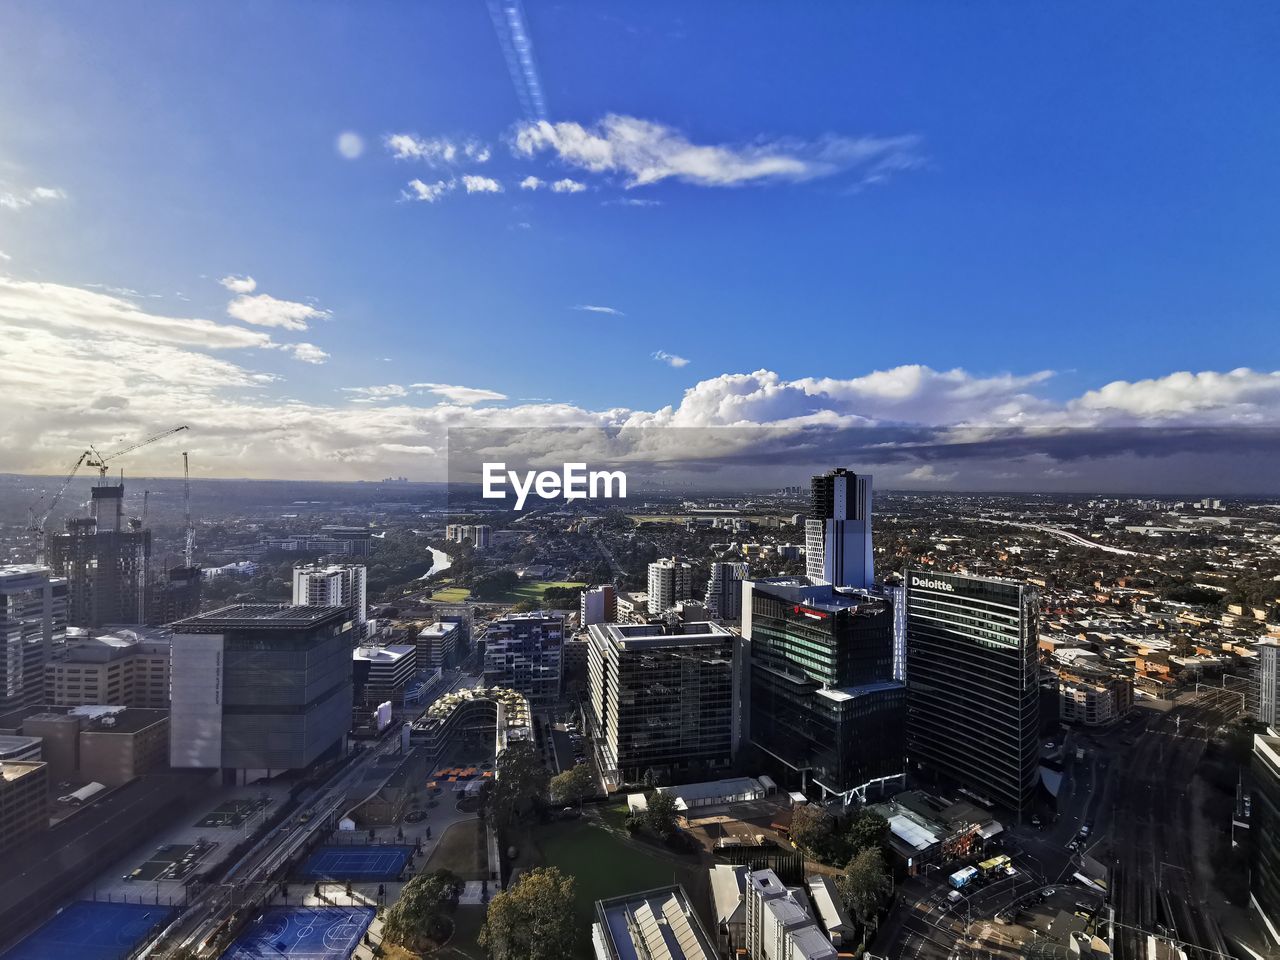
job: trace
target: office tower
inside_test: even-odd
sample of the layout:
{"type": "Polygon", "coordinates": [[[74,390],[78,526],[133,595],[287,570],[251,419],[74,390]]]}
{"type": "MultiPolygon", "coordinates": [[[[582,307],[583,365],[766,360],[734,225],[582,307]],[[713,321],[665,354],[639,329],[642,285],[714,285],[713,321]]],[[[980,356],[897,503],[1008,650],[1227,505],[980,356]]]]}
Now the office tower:
{"type": "Polygon", "coordinates": [[[746,953],[753,960],[835,960],[839,953],[825,936],[798,896],[784,884],[772,869],[751,871],[747,874],[744,895],[746,911],[746,953]]]}
{"type": "Polygon", "coordinates": [[[552,703],[559,698],[561,689],[561,661],[564,627],[563,616],[543,613],[508,614],[493,621],[485,634],[484,671],[484,685],[509,688],[523,694],[534,704],[552,703]]]}
{"type": "Polygon", "coordinates": [[[65,653],[45,665],[43,703],[54,706],[113,705],[136,708],[165,709],[169,706],[171,642],[172,631],[166,628],[122,628],[112,631],[93,631],[71,627],[65,653]]]}
{"type": "Polygon", "coordinates": [[[1280,729],[1280,656],[1280,646],[1274,641],[1261,641],[1255,647],[1257,658],[1253,671],[1250,701],[1251,711],[1257,720],[1274,729],[1280,729]]]}
{"type": "Polygon", "coordinates": [[[866,591],[810,583],[802,577],[743,582],[742,636],[749,642],[748,727],[751,742],[769,755],[801,789],[820,788],[823,798],[864,796],[868,783],[903,775],[905,687],[893,679],[893,611],[886,597],[866,591]]]}
{"type": "Polygon", "coordinates": [[[705,595],[704,602],[710,616],[717,620],[738,620],[741,614],[742,594],[742,583],[749,575],[749,564],[741,562],[712,562],[710,569],[710,578],[705,595]]]}
{"type": "Polygon", "coordinates": [[[739,650],[735,635],[717,623],[696,623],[631,625],[597,624],[589,627],[587,657],[588,691],[587,711],[603,753],[605,778],[615,783],[638,782],[650,768],[669,777],[690,772],[698,779],[730,765],[738,745],[738,708],[736,690],[739,650]]]}
{"type": "Polygon", "coordinates": [[[92,627],[145,623],[147,618],[147,594],[152,533],[131,520],[126,521],[123,510],[124,484],[103,484],[91,488],[91,516],[67,520],[66,533],[49,535],[45,550],[53,574],[67,579],[67,623],[72,626],[92,627]]]}
{"type": "Polygon", "coordinates": [[[1032,806],[1037,785],[1039,732],[1038,599],[1034,589],[1016,582],[913,569],[907,572],[907,674],[908,696],[907,753],[910,763],[934,775],[966,787],[1022,818],[1032,806]]]}
{"type": "Polygon", "coordinates": [[[692,567],[690,563],[673,558],[663,558],[648,565],[648,587],[647,592],[649,613],[653,616],[660,616],[679,601],[692,598],[692,567]]]}
{"type": "Polygon", "coordinates": [[[61,647],[65,641],[67,608],[67,583],[63,580],[51,577],[48,567],[30,564],[0,566],[0,713],[42,702],[45,666],[52,658],[55,647],[61,647]]]}
{"type": "Polygon", "coordinates": [[[461,626],[455,622],[437,621],[422,628],[415,637],[417,667],[431,669],[451,667],[456,663],[461,642],[461,626]]]}
{"type": "Polygon", "coordinates": [[[229,606],[175,623],[172,643],[171,766],[222,769],[224,781],[246,783],[287,770],[307,767],[327,751],[340,745],[352,722],[352,652],[357,632],[349,608],[248,604],[229,606]]]}
{"type": "Polygon", "coordinates": [[[178,566],[169,569],[165,580],[152,583],[147,601],[148,607],[146,623],[151,626],[158,626],[196,615],[200,610],[202,591],[202,568],[198,566],[178,566]]]}
{"type": "Polygon", "coordinates": [[[857,475],[841,467],[812,479],[810,512],[805,524],[806,536],[806,573],[816,583],[867,588],[874,586],[872,539],[872,479],[870,475],[857,475]]]}
{"type": "Polygon", "coordinates": [[[617,597],[615,589],[612,585],[603,585],[583,591],[580,597],[580,627],[587,627],[593,624],[609,623],[617,620],[617,597]]]}
{"type": "Polygon", "coordinates": [[[1273,940],[1280,941],[1280,736],[1254,735],[1251,769],[1254,786],[1252,798],[1252,820],[1249,832],[1252,839],[1252,858],[1250,874],[1250,907],[1258,913],[1273,940]]]}
{"type": "Polygon", "coordinates": [[[405,691],[416,673],[416,647],[405,643],[385,646],[357,647],[353,652],[353,703],[366,707],[375,707],[384,702],[403,703],[405,691]]]}
{"type": "Polygon", "coordinates": [[[4,851],[48,827],[48,808],[49,786],[48,765],[40,761],[0,761],[0,851],[4,851]]]}
{"type": "Polygon", "coordinates": [[[366,622],[366,567],[361,564],[317,564],[296,566],[293,571],[293,601],[294,605],[317,606],[350,606],[355,623],[363,627],[366,622]]]}

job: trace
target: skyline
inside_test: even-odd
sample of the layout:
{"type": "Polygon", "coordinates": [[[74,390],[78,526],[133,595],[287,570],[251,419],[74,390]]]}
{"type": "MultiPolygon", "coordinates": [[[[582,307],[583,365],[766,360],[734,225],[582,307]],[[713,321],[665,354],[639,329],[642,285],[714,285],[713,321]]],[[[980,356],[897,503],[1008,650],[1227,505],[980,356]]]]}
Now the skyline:
{"type": "MultiPolygon", "coordinates": [[[[859,428],[902,430],[954,446],[1017,434],[1022,444],[1010,485],[1066,483],[1084,461],[1057,442],[1024,443],[1087,427],[1106,451],[1125,436],[1133,471],[1187,427],[1204,443],[1178,455],[1203,457],[1216,428],[1267,427],[1280,415],[1280,372],[1271,335],[1280,283],[1267,255],[1280,239],[1275,147],[1280,145],[1280,77],[1266,53],[1280,33],[1276,11],[1234,18],[1208,4],[1187,4],[1176,23],[1147,19],[1139,6],[1021,10],[1016,23],[995,3],[933,12],[928,24],[889,4],[800,11],[512,5],[507,1],[434,9],[281,4],[265,11],[13,3],[0,17],[0,105],[9,135],[0,146],[0,370],[9,414],[0,425],[1,471],[61,475],[87,443],[110,448],[184,421],[196,476],[443,480],[444,430],[456,427],[761,425],[836,449],[857,449],[859,428]]],[[[878,484],[954,490],[986,479],[952,457],[913,461],[878,484]]],[[[1221,492],[1277,474],[1270,449],[1227,477],[1220,460],[1160,466],[1171,482],[1222,475],[1221,492]]],[[[156,445],[125,465],[129,475],[178,473],[178,447],[156,445]]],[[[1116,476],[1115,460],[1097,460],[1076,481],[1116,476]]]]}

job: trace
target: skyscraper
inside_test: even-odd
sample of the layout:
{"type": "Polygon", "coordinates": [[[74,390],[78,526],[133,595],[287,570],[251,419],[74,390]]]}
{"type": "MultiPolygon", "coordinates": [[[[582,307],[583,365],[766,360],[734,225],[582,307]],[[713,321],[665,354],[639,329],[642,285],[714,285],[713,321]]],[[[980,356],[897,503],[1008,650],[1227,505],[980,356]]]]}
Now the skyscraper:
{"type": "Polygon", "coordinates": [[[748,727],[751,742],[778,762],[804,788],[817,787],[825,797],[835,795],[848,800],[871,782],[903,774],[905,687],[893,679],[893,612],[889,600],[872,592],[810,583],[801,577],[745,582],[741,634],[749,642],[748,727]]]}
{"type": "Polygon", "coordinates": [[[1257,656],[1253,670],[1250,698],[1251,711],[1256,719],[1273,729],[1280,729],[1280,646],[1274,641],[1260,641],[1255,647],[1257,656]]]}
{"type": "Polygon", "coordinates": [[[660,559],[648,565],[647,593],[649,614],[653,616],[661,616],[678,602],[692,597],[692,565],[673,557],[660,559]]]}
{"type": "Polygon", "coordinates": [[[91,487],[91,516],[67,520],[66,533],[49,535],[45,546],[52,573],[67,580],[67,621],[70,626],[87,627],[146,623],[147,618],[146,598],[151,550],[151,533],[133,520],[126,520],[123,510],[124,484],[103,484],[91,487]]]}
{"type": "Polygon", "coordinates": [[[0,566],[0,713],[42,702],[44,691],[44,670],[56,647],[65,643],[66,625],[66,581],[51,577],[48,568],[32,564],[0,566]]]}
{"type": "Polygon", "coordinates": [[[594,624],[610,623],[617,620],[617,598],[614,586],[606,584],[586,590],[580,595],[580,626],[584,628],[594,624]]]}
{"type": "Polygon", "coordinates": [[[710,577],[705,596],[704,602],[710,616],[718,620],[736,620],[741,616],[742,598],[742,583],[749,575],[749,565],[744,562],[712,562],[710,570],[710,577]]]}
{"type": "Polygon", "coordinates": [[[1038,597],[1031,587],[1011,581],[911,569],[907,571],[907,756],[911,765],[971,790],[1022,817],[1031,808],[1038,780],[1039,713],[1038,658],[1038,597]]]}
{"type": "Polygon", "coordinates": [[[806,571],[809,579],[816,583],[867,588],[874,586],[874,568],[872,546],[872,479],[870,475],[857,475],[842,467],[812,478],[810,512],[805,524],[806,540],[806,571]]]}
{"type": "Polygon", "coordinates": [[[491,622],[485,635],[484,668],[484,685],[509,688],[523,694],[533,703],[542,704],[556,701],[561,693],[564,616],[547,613],[507,614],[491,622]]]}
{"type": "Polygon", "coordinates": [[[294,567],[293,573],[293,601],[295,605],[318,606],[350,606],[355,623],[363,627],[366,622],[366,569],[364,565],[351,563],[333,564],[318,563],[294,567]]]}

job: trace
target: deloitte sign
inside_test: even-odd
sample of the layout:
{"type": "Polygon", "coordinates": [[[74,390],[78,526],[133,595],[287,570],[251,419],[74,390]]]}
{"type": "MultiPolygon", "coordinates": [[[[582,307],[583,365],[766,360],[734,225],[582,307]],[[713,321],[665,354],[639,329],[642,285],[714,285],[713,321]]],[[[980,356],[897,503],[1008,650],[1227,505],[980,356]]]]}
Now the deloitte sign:
{"type": "Polygon", "coordinates": [[[931,579],[918,576],[912,574],[911,581],[911,586],[945,591],[948,592],[954,592],[955,588],[953,584],[947,581],[936,579],[931,579]]]}

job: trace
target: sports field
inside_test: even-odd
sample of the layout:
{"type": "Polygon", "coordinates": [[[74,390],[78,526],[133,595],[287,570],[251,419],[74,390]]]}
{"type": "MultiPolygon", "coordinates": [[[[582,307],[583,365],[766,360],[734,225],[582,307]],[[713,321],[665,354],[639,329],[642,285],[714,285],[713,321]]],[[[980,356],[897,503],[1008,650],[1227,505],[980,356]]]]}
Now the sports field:
{"type": "Polygon", "coordinates": [[[327,880],[367,882],[391,880],[398,877],[414,847],[409,845],[345,845],[321,846],[307,859],[298,875],[305,880],[327,880]]]}
{"type": "Polygon", "coordinates": [[[372,907],[275,907],[267,910],[247,927],[219,960],[264,960],[268,958],[294,960],[348,960],[376,914],[372,907]]]}
{"type": "Polygon", "coordinates": [[[162,905],[77,901],[65,908],[22,941],[6,952],[0,960],[122,960],[155,931],[168,922],[175,912],[173,908],[162,905]]]}

